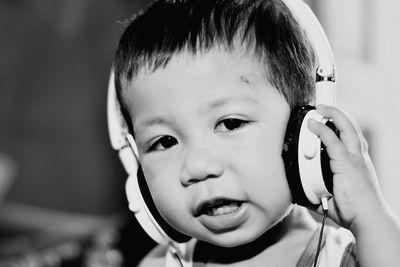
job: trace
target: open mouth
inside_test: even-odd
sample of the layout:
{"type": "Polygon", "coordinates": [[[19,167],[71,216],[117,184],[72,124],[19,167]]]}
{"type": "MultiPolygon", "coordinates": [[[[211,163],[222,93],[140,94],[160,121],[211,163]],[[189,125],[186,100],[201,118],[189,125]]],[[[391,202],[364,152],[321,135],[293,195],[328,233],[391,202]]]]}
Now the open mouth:
{"type": "Polygon", "coordinates": [[[202,203],[197,210],[196,215],[197,216],[205,215],[212,216],[218,216],[236,212],[240,208],[243,203],[243,201],[232,200],[226,199],[214,199],[216,200],[207,201],[202,203]]]}

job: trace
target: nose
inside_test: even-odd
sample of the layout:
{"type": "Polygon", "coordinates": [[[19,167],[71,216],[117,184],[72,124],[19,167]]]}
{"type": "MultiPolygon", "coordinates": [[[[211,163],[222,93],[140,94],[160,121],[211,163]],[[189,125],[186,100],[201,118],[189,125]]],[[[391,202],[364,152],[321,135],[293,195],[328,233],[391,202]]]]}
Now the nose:
{"type": "Polygon", "coordinates": [[[181,183],[186,186],[196,183],[203,180],[220,177],[223,173],[224,169],[222,159],[216,152],[216,148],[211,145],[200,144],[198,145],[194,145],[188,148],[185,155],[182,167],[181,176],[181,183]]]}

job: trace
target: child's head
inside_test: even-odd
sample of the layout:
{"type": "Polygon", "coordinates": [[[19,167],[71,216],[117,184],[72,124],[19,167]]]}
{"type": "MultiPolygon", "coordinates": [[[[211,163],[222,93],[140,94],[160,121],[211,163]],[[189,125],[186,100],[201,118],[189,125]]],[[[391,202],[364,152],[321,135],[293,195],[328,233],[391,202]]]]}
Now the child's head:
{"type": "Polygon", "coordinates": [[[291,108],[312,101],[314,89],[314,56],[306,38],[287,8],[279,1],[220,1],[161,1],[154,4],[131,22],[121,38],[115,60],[116,88],[125,113],[125,117],[139,149],[139,160],[155,203],[161,214],[170,225],[188,235],[222,246],[234,246],[248,242],[256,238],[283,218],[290,209],[290,193],[287,185],[281,153],[286,126],[291,108]]]}
{"type": "MultiPolygon", "coordinates": [[[[314,98],[314,54],[308,41],[300,27],[284,4],[279,0],[255,0],[249,1],[236,0],[172,1],[164,0],[156,2],[132,20],[122,36],[115,57],[115,83],[118,95],[125,113],[125,105],[120,93],[127,84],[134,79],[138,71],[143,68],[152,71],[167,65],[170,58],[184,51],[195,54],[208,51],[213,48],[220,47],[228,51],[238,50],[246,52],[260,61],[264,67],[265,74],[269,82],[285,97],[291,108],[309,103],[314,98]]],[[[129,125],[131,120],[129,114],[124,114],[129,125]]]]}

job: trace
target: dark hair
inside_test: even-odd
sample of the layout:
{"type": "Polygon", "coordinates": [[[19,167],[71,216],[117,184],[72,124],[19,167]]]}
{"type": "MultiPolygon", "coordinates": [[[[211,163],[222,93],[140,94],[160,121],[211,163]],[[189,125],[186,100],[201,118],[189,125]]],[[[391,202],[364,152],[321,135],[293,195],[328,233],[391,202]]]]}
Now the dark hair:
{"type": "Polygon", "coordinates": [[[217,46],[222,46],[228,50],[233,51],[238,48],[243,49],[253,55],[266,67],[265,71],[268,81],[279,90],[291,107],[307,104],[314,97],[314,54],[310,44],[304,32],[292,15],[289,9],[279,0],[163,0],[155,2],[131,20],[120,39],[114,60],[115,84],[117,92],[125,118],[132,132],[130,118],[121,96],[122,85],[132,80],[140,69],[144,67],[154,71],[159,68],[167,65],[171,57],[185,50],[195,53],[208,51],[217,46]]]}

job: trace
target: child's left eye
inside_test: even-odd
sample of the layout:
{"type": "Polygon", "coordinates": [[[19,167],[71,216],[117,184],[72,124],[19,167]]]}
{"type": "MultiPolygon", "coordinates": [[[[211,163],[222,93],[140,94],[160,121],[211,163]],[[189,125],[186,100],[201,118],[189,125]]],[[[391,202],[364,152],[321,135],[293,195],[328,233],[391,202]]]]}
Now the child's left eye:
{"type": "Polygon", "coordinates": [[[247,121],[235,118],[227,118],[229,119],[225,119],[219,122],[216,127],[216,131],[223,132],[227,132],[236,130],[242,127],[249,122],[247,121]]]}

